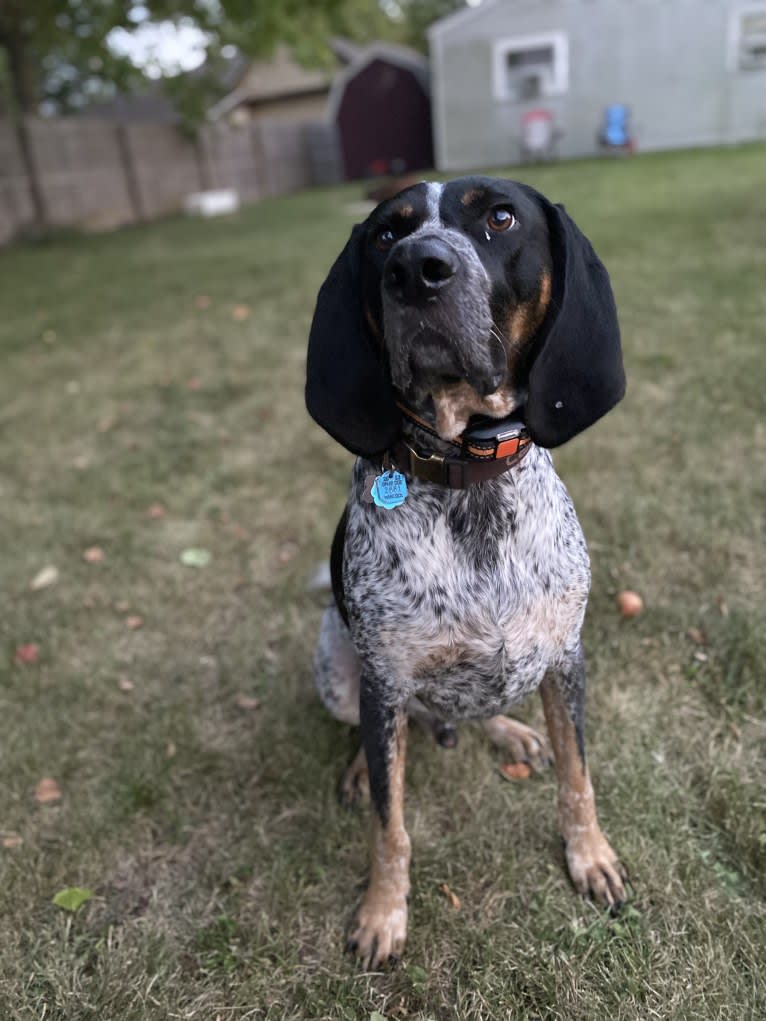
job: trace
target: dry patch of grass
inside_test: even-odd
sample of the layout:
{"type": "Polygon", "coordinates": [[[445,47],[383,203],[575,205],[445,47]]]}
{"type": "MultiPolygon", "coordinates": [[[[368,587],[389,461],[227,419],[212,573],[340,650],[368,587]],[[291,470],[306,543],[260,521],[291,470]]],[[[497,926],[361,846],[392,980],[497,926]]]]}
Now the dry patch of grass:
{"type": "MultiPolygon", "coordinates": [[[[604,826],[634,874],[635,894],[624,916],[612,921],[574,897],[555,833],[553,777],[509,785],[497,773],[498,758],[469,726],[454,753],[412,733],[406,814],[413,843],[412,933],[402,968],[386,976],[361,976],[342,955],[342,934],[365,879],[366,822],[335,804],[335,781],[354,748],[350,734],[325,715],[311,692],[309,663],[322,600],[305,592],[306,579],[326,551],[344,496],[350,459],[306,419],[302,406],[304,341],[317,287],[348,232],[354,188],[308,194],[251,208],[236,219],[209,224],[172,222],[106,237],[66,240],[0,253],[2,381],[0,403],[0,543],[3,553],[0,631],[0,902],[0,1017],[12,1019],[323,1018],[543,1019],[756,1018],[764,1001],[766,819],[764,815],[764,463],[762,322],[766,311],[762,147],[530,169],[526,179],[569,206],[611,268],[623,325],[630,389],[621,409],[556,455],[591,544],[595,580],[585,636],[590,666],[588,740],[604,826]],[[642,592],[647,610],[630,623],[618,618],[613,595],[624,586],[642,592]],[[50,903],[58,889],[87,886],[95,896],[72,915],[50,903]],[[34,786],[45,775],[58,781],[62,799],[38,805],[34,786]],[[60,571],[57,584],[33,593],[30,581],[48,563],[60,571]],[[195,570],[179,560],[187,548],[209,550],[210,564],[195,570]],[[14,651],[25,642],[40,646],[37,663],[14,664],[14,651]],[[444,882],[461,898],[457,911],[440,889],[444,882]],[[105,551],[101,563],[82,559],[93,545],[105,551]]],[[[531,701],[521,713],[539,723],[539,706],[531,701]]]]}

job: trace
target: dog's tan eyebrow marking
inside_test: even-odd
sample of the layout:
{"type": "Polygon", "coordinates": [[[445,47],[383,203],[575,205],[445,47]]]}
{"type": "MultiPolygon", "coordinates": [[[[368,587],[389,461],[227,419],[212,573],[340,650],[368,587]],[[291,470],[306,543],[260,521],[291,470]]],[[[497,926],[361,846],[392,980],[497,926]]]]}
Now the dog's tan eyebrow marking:
{"type": "Polygon", "coordinates": [[[460,201],[463,207],[467,207],[473,204],[486,194],[486,189],[482,187],[472,188],[463,194],[460,201]]]}
{"type": "Polygon", "coordinates": [[[393,214],[406,218],[411,218],[414,214],[414,209],[412,205],[407,203],[393,209],[393,214]]]}

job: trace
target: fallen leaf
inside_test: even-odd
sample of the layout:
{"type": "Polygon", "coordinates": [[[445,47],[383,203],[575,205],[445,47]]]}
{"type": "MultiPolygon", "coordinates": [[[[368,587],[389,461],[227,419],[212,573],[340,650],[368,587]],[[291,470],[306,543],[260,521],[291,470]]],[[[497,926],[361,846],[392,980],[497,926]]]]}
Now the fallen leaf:
{"type": "Polygon", "coordinates": [[[521,780],[529,778],[532,771],[530,766],[526,763],[522,762],[516,763],[505,763],[500,765],[499,769],[501,773],[505,778],[513,780],[521,780]]]}
{"type": "Polygon", "coordinates": [[[232,307],[231,318],[236,321],[243,321],[250,317],[250,309],[248,305],[243,304],[239,304],[232,307]]]}
{"type": "Polygon", "coordinates": [[[203,568],[209,564],[212,559],[212,555],[209,550],[198,548],[189,548],[182,551],[180,558],[181,563],[185,566],[197,568],[203,568]]]}
{"type": "Polygon", "coordinates": [[[177,747],[173,741],[169,741],[166,746],[166,758],[170,759],[175,757],[177,753],[177,747]]]}
{"type": "Polygon", "coordinates": [[[192,391],[197,391],[201,388],[202,384],[201,379],[194,377],[187,380],[187,388],[192,391]]]}
{"type": "Polygon", "coordinates": [[[158,519],[163,518],[166,514],[166,510],[164,506],[158,503],[154,503],[146,510],[146,517],[150,519],[158,519]]]}
{"type": "Polygon", "coordinates": [[[30,585],[31,591],[39,591],[55,585],[59,577],[58,569],[52,565],[47,565],[40,570],[31,581],[30,585]]]}
{"type": "Polygon", "coordinates": [[[459,898],[445,882],[439,888],[442,893],[447,897],[453,909],[457,910],[461,910],[461,903],[459,898]]]}
{"type": "Polygon", "coordinates": [[[235,699],[236,705],[241,709],[248,711],[252,711],[258,709],[261,703],[259,699],[244,693],[238,693],[235,699]]]}
{"type": "Polygon", "coordinates": [[[118,686],[121,691],[128,693],[134,690],[134,685],[132,681],[125,675],[121,675],[118,681],[118,686]]]}
{"type": "Polygon", "coordinates": [[[84,454],[80,454],[75,457],[72,462],[72,466],[77,470],[81,471],[87,469],[90,464],[90,458],[84,454]]]}
{"type": "Polygon", "coordinates": [[[117,421],[116,416],[107,416],[100,420],[97,427],[99,433],[105,433],[113,428],[117,421]]]}
{"type": "Polygon", "coordinates": [[[7,849],[15,849],[23,845],[23,839],[19,834],[11,833],[13,834],[8,834],[3,837],[1,842],[3,847],[7,849]]]}
{"type": "Polygon", "coordinates": [[[18,665],[24,665],[33,664],[38,661],[40,649],[38,645],[34,643],[26,643],[17,647],[14,654],[14,663],[18,665]]]}
{"type": "Polygon", "coordinates": [[[75,912],[85,903],[93,897],[93,891],[87,888],[72,887],[60,890],[52,899],[53,904],[69,912],[75,912]]]}
{"type": "Polygon", "coordinates": [[[43,777],[36,786],[35,791],[35,799],[41,804],[53,802],[61,799],[62,793],[57,782],[53,778],[47,777],[43,777]]]}
{"type": "Polygon", "coordinates": [[[202,294],[196,296],[194,301],[197,308],[203,310],[209,308],[212,302],[211,298],[208,295],[202,294]]]}
{"type": "Polygon", "coordinates": [[[136,630],[142,627],[143,623],[143,618],[138,615],[132,615],[127,617],[125,622],[127,627],[131,630],[136,630]]]}
{"type": "Polygon", "coordinates": [[[696,644],[701,645],[707,644],[707,637],[704,631],[696,627],[692,626],[687,629],[686,635],[696,644]]]}
{"type": "Polygon", "coordinates": [[[96,546],[86,549],[83,553],[83,559],[88,563],[94,564],[103,562],[105,555],[102,548],[96,546]]]}

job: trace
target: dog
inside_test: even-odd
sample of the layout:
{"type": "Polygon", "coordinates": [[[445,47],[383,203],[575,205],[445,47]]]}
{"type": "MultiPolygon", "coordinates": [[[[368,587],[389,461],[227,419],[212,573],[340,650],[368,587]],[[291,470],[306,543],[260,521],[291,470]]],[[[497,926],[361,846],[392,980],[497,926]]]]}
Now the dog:
{"type": "Polygon", "coordinates": [[[444,743],[454,743],[454,720],[481,719],[491,739],[537,769],[548,762],[548,743],[531,729],[501,714],[539,688],[559,785],[558,814],[569,874],[577,891],[616,911],[625,899],[626,873],[599,826],[584,745],[585,665],[580,635],[590,584],[588,550],[570,498],[554,469],[549,451],[586,429],[623,398],[625,383],[618,319],[608,273],[567,212],[524,183],[468,176],[448,183],[418,183],[379,205],[353,232],[319,292],[308,344],[306,400],[310,415],[355,457],[348,502],[332,543],[331,564],[335,604],[324,612],[315,657],[315,681],[321,697],[334,717],[360,727],[362,746],[342,785],[349,800],[368,787],[374,809],[369,882],[347,944],[368,969],[399,960],[407,934],[410,846],[402,815],[408,716],[424,721],[444,743]]]}

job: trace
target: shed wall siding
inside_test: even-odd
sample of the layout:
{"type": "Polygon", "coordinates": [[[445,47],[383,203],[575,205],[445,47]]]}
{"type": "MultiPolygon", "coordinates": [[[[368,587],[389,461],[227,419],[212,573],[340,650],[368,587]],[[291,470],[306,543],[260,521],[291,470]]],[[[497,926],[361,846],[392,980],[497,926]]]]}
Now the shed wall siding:
{"type": "Polygon", "coordinates": [[[730,72],[727,67],[730,14],[740,5],[719,0],[553,0],[544,3],[522,0],[500,0],[475,9],[473,16],[431,32],[437,166],[449,170],[512,163],[518,161],[522,113],[538,105],[551,110],[562,133],[557,151],[564,157],[585,156],[597,151],[596,134],[605,105],[622,101],[631,107],[633,128],[641,150],[740,142],[766,136],[766,71],[730,72]],[[567,94],[526,102],[494,99],[492,83],[493,47],[502,38],[565,31],[569,41],[569,88],[567,94]]]}

